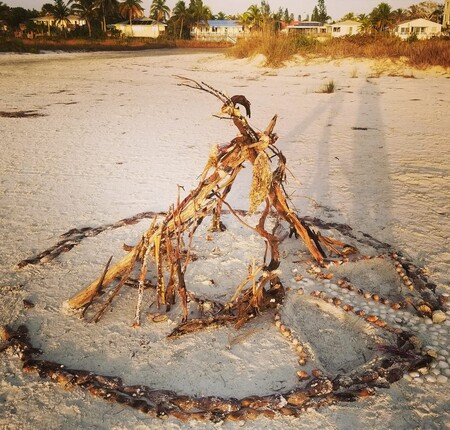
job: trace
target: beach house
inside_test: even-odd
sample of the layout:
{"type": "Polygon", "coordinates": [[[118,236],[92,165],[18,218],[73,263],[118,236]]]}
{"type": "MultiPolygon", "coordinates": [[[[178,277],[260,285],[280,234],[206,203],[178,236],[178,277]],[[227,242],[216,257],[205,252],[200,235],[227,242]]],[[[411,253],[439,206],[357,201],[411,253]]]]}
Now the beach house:
{"type": "Polygon", "coordinates": [[[327,27],[324,23],[315,21],[300,21],[292,25],[286,26],[283,32],[286,32],[290,34],[298,34],[311,36],[311,35],[315,36],[327,34],[327,27]]]}
{"type": "Polygon", "coordinates": [[[193,27],[191,31],[191,37],[197,40],[220,41],[228,41],[234,43],[239,37],[243,37],[250,31],[236,20],[209,20],[204,24],[193,27]]]}
{"type": "Polygon", "coordinates": [[[396,27],[395,31],[395,35],[405,40],[414,35],[419,39],[428,39],[432,37],[439,36],[442,31],[442,25],[438,23],[426,19],[420,18],[401,23],[396,27]]]}
{"type": "Polygon", "coordinates": [[[58,21],[53,15],[48,15],[35,18],[32,19],[33,22],[38,25],[44,25],[47,27],[57,27],[61,29],[65,28],[69,29],[73,28],[77,26],[82,26],[86,24],[85,20],[76,15],[71,14],[67,17],[67,21],[61,21],[63,20],[58,21]]]}
{"type": "Polygon", "coordinates": [[[110,25],[117,30],[121,31],[122,36],[129,37],[156,38],[164,34],[167,26],[166,24],[156,21],[150,18],[144,18],[137,18],[132,20],[130,26],[130,21],[126,21],[110,25]]]}
{"type": "Polygon", "coordinates": [[[340,37],[354,35],[360,33],[361,23],[356,21],[350,20],[346,20],[342,21],[336,23],[329,26],[329,30],[332,37],[340,37]]]}

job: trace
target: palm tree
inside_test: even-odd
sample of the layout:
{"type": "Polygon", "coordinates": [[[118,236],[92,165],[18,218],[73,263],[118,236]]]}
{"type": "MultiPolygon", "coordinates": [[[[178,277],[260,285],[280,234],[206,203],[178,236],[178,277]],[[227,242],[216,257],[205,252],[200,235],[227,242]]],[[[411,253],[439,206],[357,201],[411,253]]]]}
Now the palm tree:
{"type": "Polygon", "coordinates": [[[61,24],[64,32],[65,38],[67,35],[66,31],[68,24],[70,24],[69,16],[70,14],[70,9],[66,3],[62,0],[55,0],[51,11],[53,16],[55,20],[55,25],[61,24]]]}
{"type": "Polygon", "coordinates": [[[212,14],[211,10],[208,6],[204,5],[202,0],[191,0],[189,6],[188,11],[193,22],[195,26],[207,25],[207,21],[212,18],[212,14]]]}
{"type": "Polygon", "coordinates": [[[220,11],[220,13],[219,11],[215,18],[217,20],[225,20],[226,18],[226,16],[224,12],[220,11]]]}
{"type": "Polygon", "coordinates": [[[141,7],[142,0],[125,0],[119,4],[119,12],[124,18],[128,18],[131,28],[132,32],[132,19],[137,18],[144,16],[144,10],[142,6],[141,7]]]}
{"type": "Polygon", "coordinates": [[[170,8],[165,4],[167,0],[153,0],[153,1],[150,8],[150,17],[154,19],[159,23],[159,22],[164,21],[169,17],[170,13],[170,8]]]}
{"type": "Polygon", "coordinates": [[[392,22],[395,24],[398,24],[406,20],[407,15],[405,10],[400,8],[395,10],[391,13],[392,22]]]}
{"type": "Polygon", "coordinates": [[[373,28],[378,32],[384,32],[390,29],[393,25],[391,11],[391,6],[386,3],[381,3],[375,8],[374,8],[370,15],[373,28]]]}
{"type": "Polygon", "coordinates": [[[72,4],[71,9],[72,12],[77,15],[81,18],[85,20],[87,24],[89,37],[92,37],[92,27],[91,22],[96,18],[98,10],[98,6],[97,5],[96,0],[73,0],[76,1],[72,4]]]}
{"type": "Polygon", "coordinates": [[[435,10],[429,15],[429,19],[432,21],[439,23],[441,23],[443,22],[444,10],[444,4],[439,4],[435,10]]]}
{"type": "Polygon", "coordinates": [[[180,27],[179,37],[181,40],[183,31],[184,26],[188,20],[189,18],[189,13],[185,3],[183,0],[179,0],[173,9],[172,14],[173,12],[172,19],[175,25],[178,25],[179,23],[180,27]]]}
{"type": "Polygon", "coordinates": [[[360,31],[363,33],[369,33],[373,30],[372,25],[372,23],[370,18],[371,17],[366,14],[362,13],[364,14],[359,14],[357,17],[357,19],[360,23],[360,31]]]}
{"type": "Polygon", "coordinates": [[[102,29],[105,33],[107,29],[106,24],[106,17],[110,14],[117,10],[118,6],[118,1],[116,0],[96,0],[96,4],[100,10],[101,11],[102,19],[102,29]]]}
{"type": "Polygon", "coordinates": [[[263,16],[262,16],[260,8],[255,4],[251,5],[243,15],[243,19],[248,23],[248,26],[252,29],[260,29],[263,21],[263,16]]]}

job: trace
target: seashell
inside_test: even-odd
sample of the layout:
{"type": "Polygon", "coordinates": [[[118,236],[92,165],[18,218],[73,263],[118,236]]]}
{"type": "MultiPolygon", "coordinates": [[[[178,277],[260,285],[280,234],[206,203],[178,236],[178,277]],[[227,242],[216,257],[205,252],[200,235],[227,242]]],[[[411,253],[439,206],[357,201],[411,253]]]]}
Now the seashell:
{"type": "Polygon", "coordinates": [[[24,299],[23,301],[23,305],[25,309],[31,309],[35,307],[35,304],[28,300],[24,299]]]}
{"type": "Polygon", "coordinates": [[[447,304],[449,300],[449,294],[447,293],[443,293],[439,295],[438,300],[439,298],[439,303],[443,306],[447,304]]]}
{"type": "Polygon", "coordinates": [[[333,303],[337,306],[339,306],[341,304],[341,300],[339,298],[335,297],[334,299],[333,297],[333,303]]]}
{"type": "Polygon", "coordinates": [[[430,382],[436,382],[436,376],[432,375],[425,375],[425,381],[430,382]]]}
{"type": "Polygon", "coordinates": [[[306,387],[307,393],[311,396],[323,396],[332,392],[333,390],[333,386],[332,382],[328,377],[320,376],[308,383],[306,387]]]}
{"type": "Polygon", "coordinates": [[[371,298],[371,294],[369,292],[365,292],[364,294],[364,298],[366,299],[370,299],[371,298]]]}
{"type": "Polygon", "coordinates": [[[343,306],[342,309],[347,312],[353,310],[353,306],[351,305],[347,304],[343,306]]]}
{"type": "Polygon", "coordinates": [[[437,368],[438,366],[441,369],[445,369],[449,368],[449,364],[445,361],[440,361],[439,360],[437,368]]]}
{"type": "Polygon", "coordinates": [[[279,313],[275,313],[274,318],[275,321],[279,321],[281,318],[280,314],[279,313]]]}
{"type": "Polygon", "coordinates": [[[327,299],[326,297],[326,302],[330,304],[334,303],[333,302],[333,298],[329,297],[327,299]]]}
{"type": "Polygon", "coordinates": [[[434,324],[439,324],[445,321],[446,321],[447,317],[445,313],[444,312],[440,310],[437,310],[432,313],[432,320],[434,324]]]}
{"type": "Polygon", "coordinates": [[[436,379],[438,383],[447,383],[448,379],[448,377],[444,375],[438,375],[436,379]]]}
{"type": "Polygon", "coordinates": [[[371,298],[373,298],[371,299],[377,302],[381,299],[380,298],[378,294],[373,294],[371,298]]]}
{"type": "Polygon", "coordinates": [[[298,282],[302,280],[303,278],[303,276],[302,275],[299,275],[295,276],[295,281],[298,282]]]}
{"type": "Polygon", "coordinates": [[[401,308],[401,305],[398,303],[393,303],[391,306],[392,309],[397,310],[401,308]]]}
{"type": "Polygon", "coordinates": [[[422,304],[418,306],[417,309],[418,314],[422,316],[426,316],[431,317],[432,315],[432,311],[431,307],[426,304],[422,304]]]}
{"type": "Polygon", "coordinates": [[[323,372],[319,369],[314,369],[313,371],[312,369],[312,374],[314,377],[318,377],[323,375],[323,372]]]}
{"type": "Polygon", "coordinates": [[[378,319],[379,318],[375,315],[368,315],[366,318],[367,321],[372,323],[377,321],[378,319]]]}
{"type": "Polygon", "coordinates": [[[298,353],[302,353],[303,351],[303,345],[299,344],[298,346],[297,344],[296,350],[298,353]]]}
{"type": "Polygon", "coordinates": [[[288,337],[292,334],[291,333],[290,329],[286,328],[283,332],[282,330],[282,333],[284,337],[288,337]]]}
{"type": "Polygon", "coordinates": [[[364,290],[360,288],[357,290],[358,295],[359,294],[360,295],[364,295],[364,290]]]}
{"type": "Polygon", "coordinates": [[[286,326],[284,324],[280,324],[279,328],[282,334],[283,333],[286,331],[286,326]]]}
{"type": "Polygon", "coordinates": [[[385,298],[381,297],[380,300],[380,301],[383,305],[387,305],[389,304],[389,300],[385,298]]]}
{"type": "Polygon", "coordinates": [[[282,325],[280,320],[276,320],[275,322],[275,326],[278,328],[282,327],[280,326],[282,325]]]}
{"type": "Polygon", "coordinates": [[[373,388],[363,388],[358,391],[358,397],[362,398],[369,397],[373,396],[375,393],[375,389],[373,388]]]}
{"type": "Polygon", "coordinates": [[[366,314],[367,313],[363,310],[356,310],[355,313],[356,315],[361,316],[365,316],[366,314]]]}
{"type": "Polygon", "coordinates": [[[385,378],[389,383],[393,383],[398,381],[404,377],[403,370],[400,368],[393,368],[389,370],[386,375],[385,378]]]}
{"type": "Polygon", "coordinates": [[[375,325],[379,327],[385,327],[387,325],[386,321],[382,320],[378,320],[374,322],[375,325]]]}
{"type": "Polygon", "coordinates": [[[152,318],[152,321],[156,323],[163,322],[168,320],[168,316],[165,314],[154,314],[152,318]]]}
{"type": "Polygon", "coordinates": [[[301,367],[302,366],[306,365],[306,359],[302,358],[301,357],[298,361],[298,363],[301,367]]]}
{"type": "Polygon", "coordinates": [[[309,294],[314,297],[318,297],[320,293],[320,291],[316,290],[313,291],[309,294]]]}
{"type": "Polygon", "coordinates": [[[297,372],[297,376],[299,380],[303,380],[311,378],[310,377],[310,375],[306,372],[302,370],[301,370],[297,372]]]}
{"type": "Polygon", "coordinates": [[[299,340],[297,338],[293,338],[292,341],[291,341],[294,346],[300,345],[299,344],[299,340]]]}

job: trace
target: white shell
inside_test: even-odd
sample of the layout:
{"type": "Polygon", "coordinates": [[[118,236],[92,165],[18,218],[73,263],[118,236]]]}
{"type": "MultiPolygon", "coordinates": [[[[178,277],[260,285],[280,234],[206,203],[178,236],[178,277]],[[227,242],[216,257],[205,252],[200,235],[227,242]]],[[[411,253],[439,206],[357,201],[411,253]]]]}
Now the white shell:
{"type": "Polygon", "coordinates": [[[442,369],[446,369],[449,368],[449,364],[445,361],[439,361],[438,363],[438,367],[442,369]]]}
{"type": "Polygon", "coordinates": [[[446,383],[448,381],[448,377],[443,375],[439,375],[436,379],[437,379],[437,382],[442,383],[446,383]]]}

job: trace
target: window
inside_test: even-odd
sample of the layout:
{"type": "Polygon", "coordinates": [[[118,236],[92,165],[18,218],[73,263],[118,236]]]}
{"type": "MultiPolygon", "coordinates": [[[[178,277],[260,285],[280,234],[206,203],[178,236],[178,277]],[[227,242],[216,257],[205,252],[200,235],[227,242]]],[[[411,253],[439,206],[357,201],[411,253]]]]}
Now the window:
{"type": "Polygon", "coordinates": [[[339,27],[333,27],[333,32],[339,33],[340,31],[341,33],[341,28],[339,27]]]}

